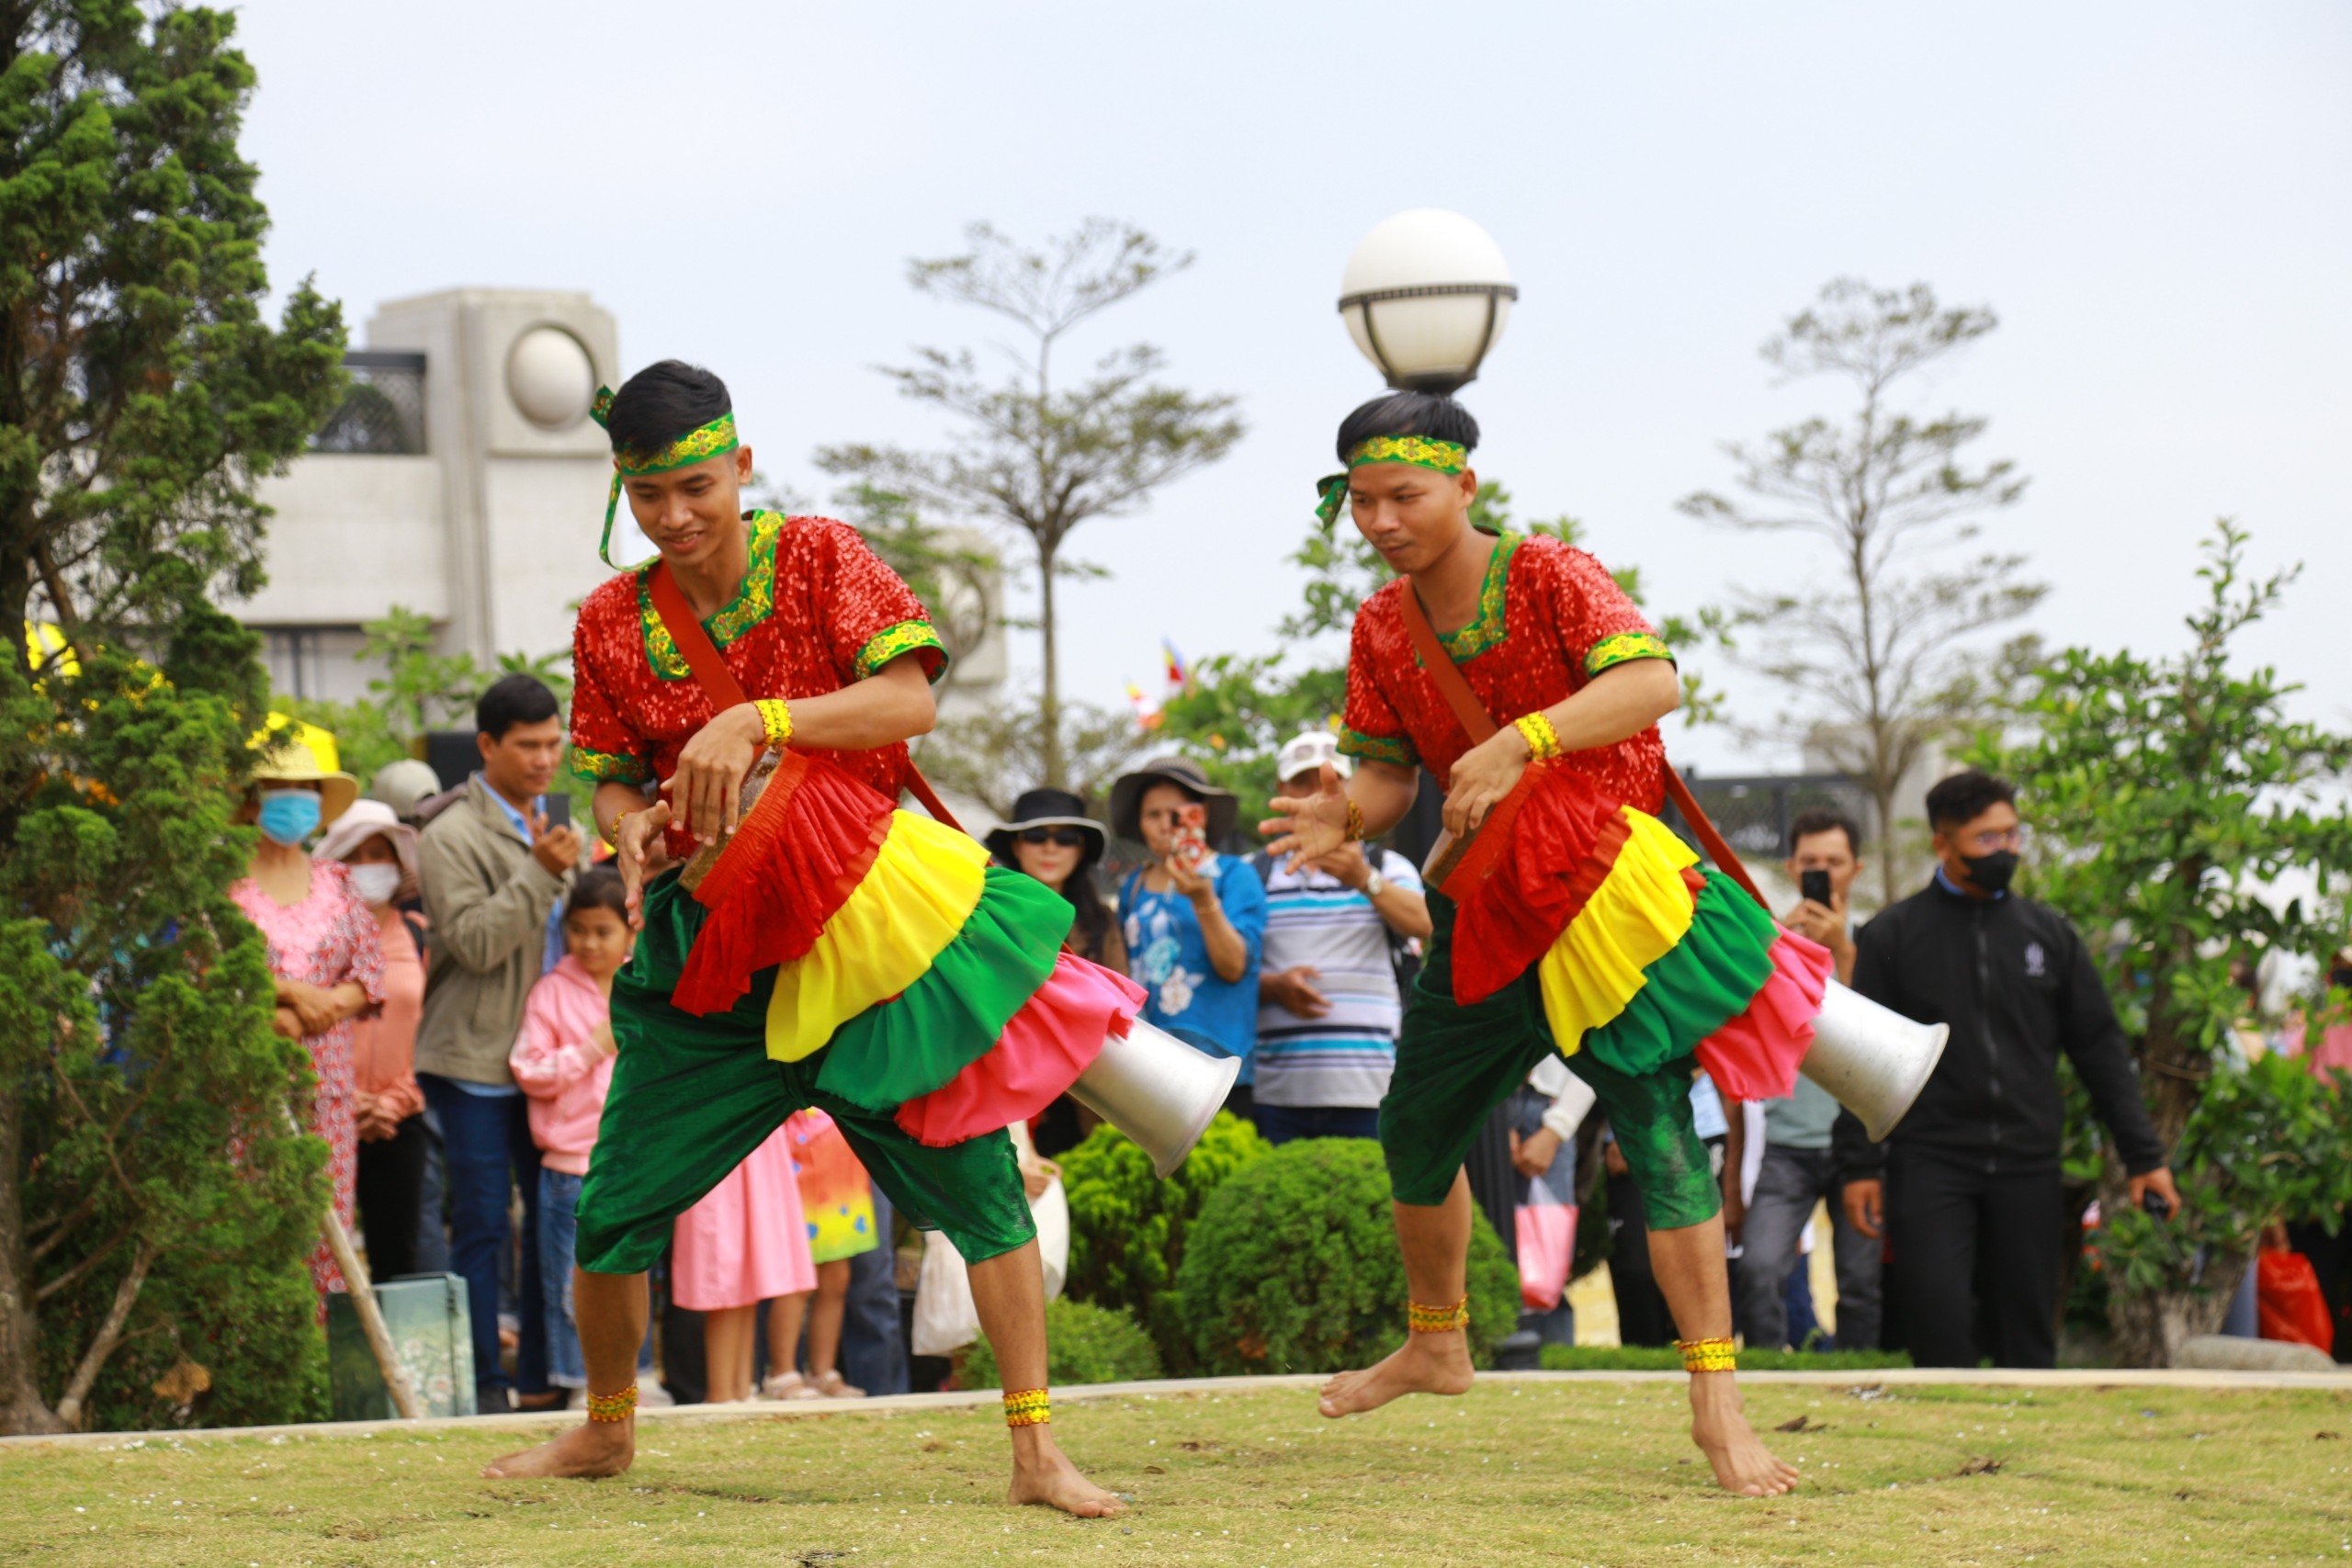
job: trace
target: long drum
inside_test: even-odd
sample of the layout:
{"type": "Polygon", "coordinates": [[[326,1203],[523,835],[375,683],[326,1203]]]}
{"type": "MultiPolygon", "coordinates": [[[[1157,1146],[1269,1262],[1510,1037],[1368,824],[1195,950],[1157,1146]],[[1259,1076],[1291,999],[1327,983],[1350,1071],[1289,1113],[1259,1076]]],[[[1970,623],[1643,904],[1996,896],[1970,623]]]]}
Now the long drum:
{"type": "Polygon", "coordinates": [[[1814,1024],[1815,1037],[1799,1070],[1860,1118],[1872,1142],[1883,1141],[1910,1109],[1932,1075],[1949,1039],[1949,1024],[1920,1024],[1867,998],[1832,979],[1825,993],[1823,1009],[1814,1024]]]}

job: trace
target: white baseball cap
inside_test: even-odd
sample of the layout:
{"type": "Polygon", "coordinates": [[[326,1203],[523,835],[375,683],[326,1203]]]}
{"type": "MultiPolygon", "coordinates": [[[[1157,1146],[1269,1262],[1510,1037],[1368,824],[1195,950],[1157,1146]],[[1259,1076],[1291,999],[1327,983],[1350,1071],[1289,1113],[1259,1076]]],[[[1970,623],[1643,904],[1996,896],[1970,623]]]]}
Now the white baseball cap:
{"type": "Polygon", "coordinates": [[[1340,778],[1347,778],[1352,774],[1352,760],[1339,753],[1337,736],[1325,728],[1302,733],[1283,744],[1277,755],[1277,781],[1286,782],[1305,773],[1317,771],[1324,762],[1330,762],[1340,778]]]}

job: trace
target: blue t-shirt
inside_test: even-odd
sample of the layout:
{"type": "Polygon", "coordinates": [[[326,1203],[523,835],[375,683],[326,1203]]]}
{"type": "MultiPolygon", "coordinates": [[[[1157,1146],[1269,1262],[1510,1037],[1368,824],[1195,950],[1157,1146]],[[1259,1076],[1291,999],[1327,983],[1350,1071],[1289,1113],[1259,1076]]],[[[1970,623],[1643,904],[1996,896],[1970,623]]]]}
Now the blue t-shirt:
{"type": "Polygon", "coordinates": [[[1150,994],[1144,1019],[1210,1054],[1238,1057],[1244,1062],[1238,1082],[1250,1084],[1258,1013],[1258,984],[1267,911],[1264,888],[1255,870],[1243,859],[1219,854],[1209,870],[1225,917],[1243,940],[1248,959],[1241,977],[1229,983],[1220,978],[1210,963],[1198,919],[1190,899],[1180,892],[1153,893],[1145,889],[1142,872],[1132,873],[1121,888],[1118,909],[1129,955],[1130,976],[1150,994]]]}

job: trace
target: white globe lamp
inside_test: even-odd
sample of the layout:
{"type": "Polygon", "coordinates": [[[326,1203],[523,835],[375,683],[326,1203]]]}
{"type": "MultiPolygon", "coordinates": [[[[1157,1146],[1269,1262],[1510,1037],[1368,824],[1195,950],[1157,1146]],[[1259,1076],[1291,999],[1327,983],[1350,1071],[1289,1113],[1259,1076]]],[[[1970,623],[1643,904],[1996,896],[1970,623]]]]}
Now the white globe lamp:
{"type": "Polygon", "coordinates": [[[1500,249],[1484,228],[1458,213],[1438,209],[1417,209],[1395,214],[1374,228],[1356,247],[1343,275],[1339,309],[1356,345],[1380,370],[1390,386],[1400,389],[1448,394],[1475,378],[1485,356],[1501,334],[1518,293],[1500,249]]]}
{"type": "Polygon", "coordinates": [[[595,389],[595,373],[588,351],[573,334],[555,326],[540,325],[523,333],[511,349],[506,368],[507,389],[518,411],[534,424],[549,432],[567,430],[587,415],[595,389]]]}

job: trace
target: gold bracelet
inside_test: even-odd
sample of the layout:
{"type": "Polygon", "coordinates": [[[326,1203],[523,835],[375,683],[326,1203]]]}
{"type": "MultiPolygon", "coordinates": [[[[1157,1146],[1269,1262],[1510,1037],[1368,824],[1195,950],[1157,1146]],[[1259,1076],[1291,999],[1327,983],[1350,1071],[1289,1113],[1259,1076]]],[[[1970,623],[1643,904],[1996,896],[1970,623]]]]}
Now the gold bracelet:
{"type": "Polygon", "coordinates": [[[781,750],[789,743],[793,731],[793,724],[787,701],[780,698],[758,699],[754,705],[762,719],[767,745],[772,749],[781,750]]]}
{"type": "Polygon", "coordinates": [[[1041,1388],[1003,1393],[1002,1400],[1006,1424],[1012,1427],[1050,1424],[1049,1396],[1047,1390],[1041,1388]]]}
{"type": "Polygon", "coordinates": [[[1470,1320],[1467,1294],[1447,1306],[1430,1306],[1408,1301],[1408,1325],[1409,1332],[1415,1334],[1448,1332],[1466,1330],[1470,1320]]]}
{"type": "Polygon", "coordinates": [[[1735,1343],[1730,1337],[1676,1341],[1676,1348],[1681,1356],[1686,1371],[1692,1373],[1735,1371],[1736,1359],[1735,1343]]]}
{"type": "Polygon", "coordinates": [[[1365,838],[1364,822],[1361,807],[1351,795],[1347,802],[1343,841],[1360,841],[1365,838]]]}
{"type": "Polygon", "coordinates": [[[601,836],[608,847],[617,850],[620,832],[623,825],[630,817],[644,809],[644,806],[623,810],[616,816],[601,836]]]}
{"type": "Polygon", "coordinates": [[[1556,730],[1545,715],[1539,711],[1525,715],[1514,721],[1514,726],[1527,741],[1533,760],[1544,761],[1559,756],[1563,750],[1556,730]]]}
{"type": "Polygon", "coordinates": [[[634,1415],[638,1403],[639,1386],[633,1382],[623,1391],[608,1394],[586,1393],[585,1403],[588,1418],[592,1423],[616,1423],[629,1419],[634,1415]]]}

